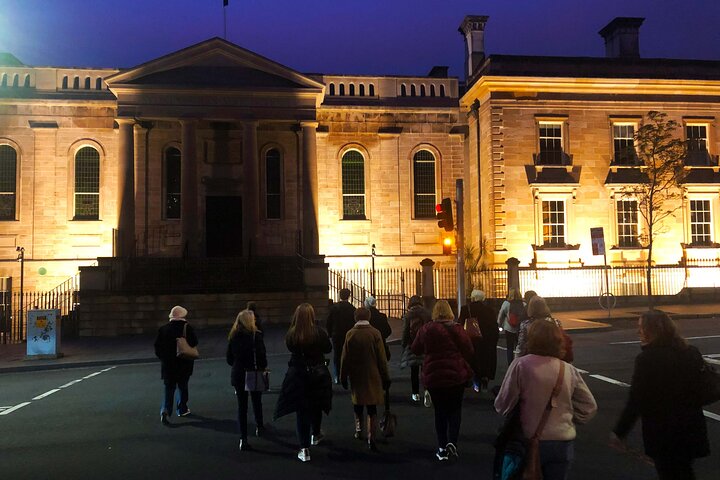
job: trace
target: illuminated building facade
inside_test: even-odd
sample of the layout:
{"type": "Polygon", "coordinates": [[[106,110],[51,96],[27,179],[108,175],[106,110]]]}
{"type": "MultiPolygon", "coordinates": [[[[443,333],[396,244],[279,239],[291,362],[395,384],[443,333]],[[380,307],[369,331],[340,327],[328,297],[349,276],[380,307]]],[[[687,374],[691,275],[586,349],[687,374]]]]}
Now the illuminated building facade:
{"type": "Polygon", "coordinates": [[[681,258],[718,259],[718,221],[720,182],[717,157],[720,147],[716,118],[720,112],[720,62],[639,59],[638,33],[642,19],[617,18],[601,31],[607,46],[607,58],[485,56],[483,35],[487,17],[466,17],[460,29],[466,44],[467,70],[464,82],[447,75],[447,68],[435,67],[428,75],[416,77],[303,74],[217,38],[125,70],[29,67],[8,54],[0,55],[0,276],[17,276],[16,247],[25,247],[27,287],[42,289],[53,287],[99,257],[124,256],[200,257],[324,255],[331,267],[367,267],[375,244],[378,266],[416,266],[425,256],[448,264],[455,260],[442,256],[442,233],[435,218],[435,204],[455,194],[455,179],[464,178],[466,242],[477,247],[486,240],[489,264],[500,265],[513,256],[524,265],[593,265],[603,260],[591,254],[589,228],[603,226],[611,264],[640,262],[647,252],[637,244],[643,233],[632,200],[618,196],[619,189],[634,177],[633,133],[649,110],[663,111],[683,126],[679,134],[694,146],[682,211],[657,240],[656,262],[677,263],[681,258]]]}

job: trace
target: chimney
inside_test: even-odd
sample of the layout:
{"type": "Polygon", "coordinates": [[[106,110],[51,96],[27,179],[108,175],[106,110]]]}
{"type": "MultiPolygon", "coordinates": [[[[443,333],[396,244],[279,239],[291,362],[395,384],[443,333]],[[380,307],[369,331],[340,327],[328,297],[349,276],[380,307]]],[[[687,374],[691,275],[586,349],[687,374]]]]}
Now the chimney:
{"type": "Polygon", "coordinates": [[[469,15],[465,17],[458,30],[465,37],[465,71],[466,79],[471,79],[483,62],[485,58],[484,39],[484,33],[485,25],[489,17],[486,16],[469,15]]]}
{"type": "Polygon", "coordinates": [[[605,43],[606,57],[611,58],[640,58],[639,47],[639,29],[645,18],[635,17],[617,17],[598,32],[604,39],[605,43]]]}

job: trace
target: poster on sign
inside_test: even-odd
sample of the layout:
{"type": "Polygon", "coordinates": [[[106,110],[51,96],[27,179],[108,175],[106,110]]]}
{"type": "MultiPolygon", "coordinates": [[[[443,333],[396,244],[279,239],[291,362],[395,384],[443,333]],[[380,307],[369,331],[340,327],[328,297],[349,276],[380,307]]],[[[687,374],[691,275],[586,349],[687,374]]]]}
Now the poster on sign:
{"type": "Polygon", "coordinates": [[[36,309],[27,311],[27,359],[40,358],[57,358],[61,356],[60,349],[60,311],[53,309],[45,310],[36,309]]]}
{"type": "Polygon", "coordinates": [[[601,227],[595,227],[590,229],[592,250],[593,255],[605,255],[605,246],[603,228],[601,227]]]}

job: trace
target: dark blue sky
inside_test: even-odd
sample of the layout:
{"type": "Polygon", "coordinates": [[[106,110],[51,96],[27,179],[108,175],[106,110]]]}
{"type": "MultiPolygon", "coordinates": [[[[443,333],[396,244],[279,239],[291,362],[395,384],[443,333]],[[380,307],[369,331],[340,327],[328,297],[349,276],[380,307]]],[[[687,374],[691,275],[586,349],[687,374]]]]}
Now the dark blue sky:
{"type": "MultiPolygon", "coordinates": [[[[647,18],[641,29],[640,49],[642,57],[689,58],[720,60],[720,0],[299,0],[230,0],[227,9],[227,40],[302,72],[323,73],[424,75],[434,65],[449,65],[451,75],[462,76],[463,44],[457,28],[466,14],[490,15],[486,33],[487,53],[578,56],[604,56],[603,41],[597,32],[615,16],[637,16],[647,18]]],[[[42,66],[130,67],[215,36],[223,36],[223,0],[0,0],[0,51],[10,51],[26,64],[42,66]]]]}

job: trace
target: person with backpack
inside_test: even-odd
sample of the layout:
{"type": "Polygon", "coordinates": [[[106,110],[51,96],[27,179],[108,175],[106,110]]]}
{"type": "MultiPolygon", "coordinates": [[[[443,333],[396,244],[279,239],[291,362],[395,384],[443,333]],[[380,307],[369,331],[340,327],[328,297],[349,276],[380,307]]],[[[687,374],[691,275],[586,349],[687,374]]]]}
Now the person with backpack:
{"type": "Polygon", "coordinates": [[[522,319],[525,312],[525,308],[520,291],[516,288],[510,288],[508,294],[499,311],[497,319],[498,326],[504,330],[506,341],[506,352],[508,366],[514,360],[514,351],[517,344],[518,336],[518,330],[522,319]]]}

